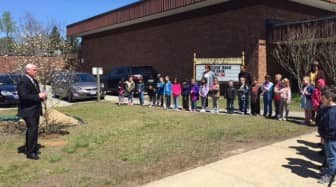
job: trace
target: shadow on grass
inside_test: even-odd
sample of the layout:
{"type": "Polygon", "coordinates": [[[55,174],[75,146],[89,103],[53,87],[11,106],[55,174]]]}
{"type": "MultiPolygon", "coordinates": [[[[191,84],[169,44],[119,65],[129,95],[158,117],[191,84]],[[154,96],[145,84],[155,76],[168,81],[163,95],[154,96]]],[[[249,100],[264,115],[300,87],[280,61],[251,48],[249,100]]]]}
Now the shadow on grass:
{"type": "Polygon", "coordinates": [[[303,125],[304,119],[305,118],[299,117],[288,117],[288,120],[287,121],[291,123],[293,123],[299,125],[303,125]]]}
{"type": "Polygon", "coordinates": [[[319,144],[310,142],[303,140],[298,140],[297,142],[304,145],[305,146],[292,146],[288,147],[297,151],[297,155],[301,155],[305,157],[307,159],[293,158],[285,158],[288,160],[288,164],[282,165],[285,168],[287,168],[291,170],[291,171],[299,176],[306,178],[313,178],[318,179],[320,176],[319,172],[315,171],[320,169],[320,165],[315,164],[314,162],[322,163],[324,161],[324,157],[317,152],[309,148],[320,148],[319,144]]]}
{"type": "MultiPolygon", "coordinates": [[[[45,138],[54,138],[60,136],[64,136],[69,134],[71,133],[63,129],[68,127],[70,127],[69,126],[57,123],[50,125],[47,127],[40,128],[39,132],[39,136],[45,138]]],[[[20,154],[26,154],[26,145],[22,145],[17,148],[17,153],[20,154]]],[[[40,149],[45,147],[44,145],[38,144],[36,150],[36,151],[39,155],[41,152],[39,151],[40,149]]]]}
{"type": "MultiPolygon", "coordinates": [[[[18,155],[19,154],[26,154],[26,146],[24,145],[20,146],[17,148],[18,155]]],[[[40,151],[40,149],[46,147],[40,144],[38,144],[37,147],[37,152],[40,153],[39,149],[40,151]]]]}

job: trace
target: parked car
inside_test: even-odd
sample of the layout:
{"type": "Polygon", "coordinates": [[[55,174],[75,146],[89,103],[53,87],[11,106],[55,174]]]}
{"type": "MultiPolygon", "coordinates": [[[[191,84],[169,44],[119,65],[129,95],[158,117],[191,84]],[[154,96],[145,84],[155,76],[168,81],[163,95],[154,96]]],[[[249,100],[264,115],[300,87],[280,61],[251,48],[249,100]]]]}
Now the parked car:
{"type": "Polygon", "coordinates": [[[129,76],[132,76],[135,83],[137,84],[140,79],[144,80],[145,87],[147,88],[148,84],[156,82],[157,72],[153,67],[149,66],[124,66],[122,67],[117,67],[113,68],[110,72],[105,75],[101,79],[105,86],[105,91],[110,92],[116,93],[118,90],[118,82],[123,79],[127,80],[129,76]]]}
{"type": "Polygon", "coordinates": [[[19,99],[17,89],[17,81],[19,80],[20,76],[21,75],[15,74],[0,74],[0,105],[4,106],[11,105],[16,105],[19,103],[19,99]]]}
{"type": "MultiPolygon", "coordinates": [[[[53,76],[53,79],[51,83],[52,89],[52,93],[54,97],[58,97],[64,99],[66,99],[71,102],[72,101],[80,99],[90,99],[97,98],[97,82],[96,78],[92,75],[87,73],[76,72],[70,73],[61,73],[59,72],[53,76]]],[[[104,86],[102,83],[101,87],[100,96],[101,94],[101,99],[104,99],[105,95],[104,86]]]]}

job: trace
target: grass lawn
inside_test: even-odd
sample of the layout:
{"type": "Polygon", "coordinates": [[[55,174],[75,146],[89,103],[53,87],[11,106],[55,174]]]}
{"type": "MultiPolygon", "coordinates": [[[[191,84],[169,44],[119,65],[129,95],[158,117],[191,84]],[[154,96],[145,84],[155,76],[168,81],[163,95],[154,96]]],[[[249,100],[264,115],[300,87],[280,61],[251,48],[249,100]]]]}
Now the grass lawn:
{"type": "Polygon", "coordinates": [[[0,116],[7,115],[16,115],[17,113],[17,109],[15,108],[7,110],[0,110],[0,116]]]}
{"type": "MultiPolygon", "coordinates": [[[[204,113],[193,113],[166,111],[160,109],[122,106],[118,106],[107,102],[91,103],[76,104],[69,107],[59,108],[59,110],[71,115],[77,116],[85,120],[88,124],[66,129],[71,133],[61,137],[40,137],[40,143],[46,146],[41,151],[41,161],[30,161],[25,159],[24,155],[17,153],[17,148],[23,144],[25,135],[0,136],[0,186],[134,186],[143,184],[153,180],[202,165],[277,141],[314,131],[315,129],[282,121],[268,120],[261,117],[251,117],[232,115],[215,115],[204,113]]],[[[6,113],[15,113],[15,111],[7,111],[6,113]]],[[[2,111],[0,111],[1,115],[6,114],[2,111]]]]}

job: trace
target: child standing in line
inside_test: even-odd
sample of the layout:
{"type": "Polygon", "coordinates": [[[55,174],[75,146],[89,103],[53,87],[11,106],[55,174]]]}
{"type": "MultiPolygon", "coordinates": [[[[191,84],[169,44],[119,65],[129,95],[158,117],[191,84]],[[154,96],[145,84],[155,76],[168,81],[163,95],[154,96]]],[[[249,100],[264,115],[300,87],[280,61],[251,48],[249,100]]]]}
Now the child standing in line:
{"type": "Polygon", "coordinates": [[[251,86],[251,113],[253,116],[260,115],[260,100],[261,90],[261,86],[260,86],[256,77],[253,77],[253,80],[251,86]]]}
{"type": "Polygon", "coordinates": [[[310,77],[306,76],[303,79],[303,87],[301,91],[301,108],[304,109],[305,113],[305,119],[304,124],[307,125],[311,125],[312,115],[312,96],[314,91],[314,87],[311,85],[310,81],[310,77]]]}
{"type": "Polygon", "coordinates": [[[201,85],[199,90],[199,94],[201,98],[201,107],[202,107],[200,112],[206,112],[206,103],[208,95],[209,89],[207,85],[206,79],[204,77],[201,81],[201,85]]]}
{"type": "Polygon", "coordinates": [[[135,86],[135,84],[131,75],[126,82],[125,82],[128,99],[128,105],[133,105],[133,101],[135,86]]]}
{"type": "Polygon", "coordinates": [[[144,104],[144,96],[145,86],[142,79],[139,79],[139,82],[137,86],[138,87],[139,101],[140,105],[143,106],[144,104]]]}
{"type": "MultiPolygon", "coordinates": [[[[326,81],[323,79],[318,79],[316,82],[315,88],[313,93],[312,98],[312,100],[313,110],[316,114],[319,109],[321,105],[322,99],[322,91],[326,86],[326,81]]],[[[314,119],[314,116],[313,117],[314,119]]]]}
{"type": "Polygon", "coordinates": [[[232,114],[234,111],[234,101],[236,97],[237,93],[237,91],[235,87],[234,88],[234,84],[233,81],[229,81],[228,84],[228,88],[226,90],[225,95],[227,102],[227,113],[232,114]]]}
{"type": "Polygon", "coordinates": [[[265,81],[262,86],[261,88],[262,92],[261,95],[263,96],[264,108],[264,114],[262,114],[266,117],[268,116],[270,119],[272,116],[272,105],[273,87],[273,83],[271,81],[271,77],[270,75],[266,75],[265,77],[265,81]]]}
{"type": "Polygon", "coordinates": [[[185,80],[182,83],[182,101],[183,109],[187,111],[190,110],[189,107],[189,96],[191,88],[191,85],[187,82],[189,81],[185,80]]]}
{"type": "Polygon", "coordinates": [[[171,102],[172,88],[172,84],[170,80],[169,76],[167,76],[165,77],[164,92],[165,101],[166,103],[165,108],[170,109],[171,107],[171,102]]]}
{"type": "Polygon", "coordinates": [[[282,89],[279,90],[280,95],[281,99],[280,104],[280,109],[279,120],[288,120],[288,116],[289,112],[288,105],[290,104],[292,95],[290,85],[290,81],[286,78],[285,77],[282,81],[282,89]],[[285,111],[285,115],[284,117],[284,113],[285,111]]]}
{"type": "Polygon", "coordinates": [[[174,104],[174,109],[177,110],[179,109],[179,99],[181,95],[181,84],[179,83],[177,78],[174,78],[173,84],[172,87],[173,94],[174,104]]]}
{"type": "Polygon", "coordinates": [[[164,105],[164,97],[163,99],[164,91],[164,81],[163,77],[159,77],[159,81],[157,83],[157,104],[158,108],[159,106],[163,107],[164,105]]]}
{"type": "MultiPolygon", "coordinates": [[[[321,78],[317,80],[316,79],[315,88],[312,97],[312,102],[314,114],[313,112],[313,118],[315,117],[314,113],[316,114],[316,124],[319,125],[317,121],[317,115],[322,107],[323,107],[322,102],[322,94],[323,92],[326,88],[326,83],[325,79],[321,78]]],[[[320,142],[323,146],[324,145],[324,141],[322,137],[321,136],[320,142]]],[[[326,163],[326,162],[325,158],[324,161],[321,167],[325,167],[326,163]]],[[[322,148],[321,152],[324,152],[324,148],[322,148]]]]}
{"type": "Polygon", "coordinates": [[[126,92],[125,89],[125,83],[124,79],[121,79],[118,83],[118,93],[119,97],[117,98],[119,98],[118,105],[124,104],[124,100],[126,92]]]}
{"type": "Polygon", "coordinates": [[[151,107],[152,106],[156,106],[156,89],[151,83],[148,87],[148,91],[146,92],[148,92],[149,100],[152,104],[148,105],[151,107]]]}
{"type": "Polygon", "coordinates": [[[213,113],[219,113],[219,103],[218,103],[220,95],[220,86],[217,78],[215,78],[212,86],[211,93],[213,104],[213,113]]]}
{"type": "Polygon", "coordinates": [[[249,92],[249,88],[247,84],[246,83],[246,79],[245,77],[241,77],[240,79],[240,83],[241,85],[238,91],[239,93],[239,107],[241,114],[243,114],[247,115],[248,109],[249,92]]]}
{"type": "Polygon", "coordinates": [[[275,113],[275,117],[273,117],[279,120],[280,118],[280,107],[281,99],[281,95],[280,91],[283,87],[281,79],[282,79],[282,75],[281,74],[277,74],[275,75],[274,84],[274,99],[275,113]]]}
{"type": "Polygon", "coordinates": [[[336,171],[336,138],[336,90],[334,87],[323,92],[322,97],[322,106],[318,113],[316,120],[318,125],[318,131],[322,139],[324,139],[324,144],[325,154],[327,162],[327,166],[324,174],[318,182],[323,184],[332,182],[333,176],[336,171]]]}
{"type": "Polygon", "coordinates": [[[198,99],[199,101],[199,87],[195,79],[192,79],[191,82],[190,96],[191,102],[191,110],[192,112],[196,112],[197,104],[198,99]]]}

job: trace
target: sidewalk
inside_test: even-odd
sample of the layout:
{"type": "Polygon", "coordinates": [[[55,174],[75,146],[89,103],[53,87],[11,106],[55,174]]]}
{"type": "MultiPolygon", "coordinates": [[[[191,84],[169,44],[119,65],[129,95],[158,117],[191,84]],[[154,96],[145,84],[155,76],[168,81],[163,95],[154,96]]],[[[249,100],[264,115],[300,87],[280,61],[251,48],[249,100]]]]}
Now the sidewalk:
{"type": "Polygon", "coordinates": [[[172,176],[144,185],[146,187],[230,187],[234,186],[239,187],[309,187],[328,186],[318,184],[319,172],[318,167],[322,158],[315,152],[319,149],[316,143],[320,141],[316,133],[309,134],[290,139],[254,150],[218,161],[214,163],[197,168],[172,176]]]}

